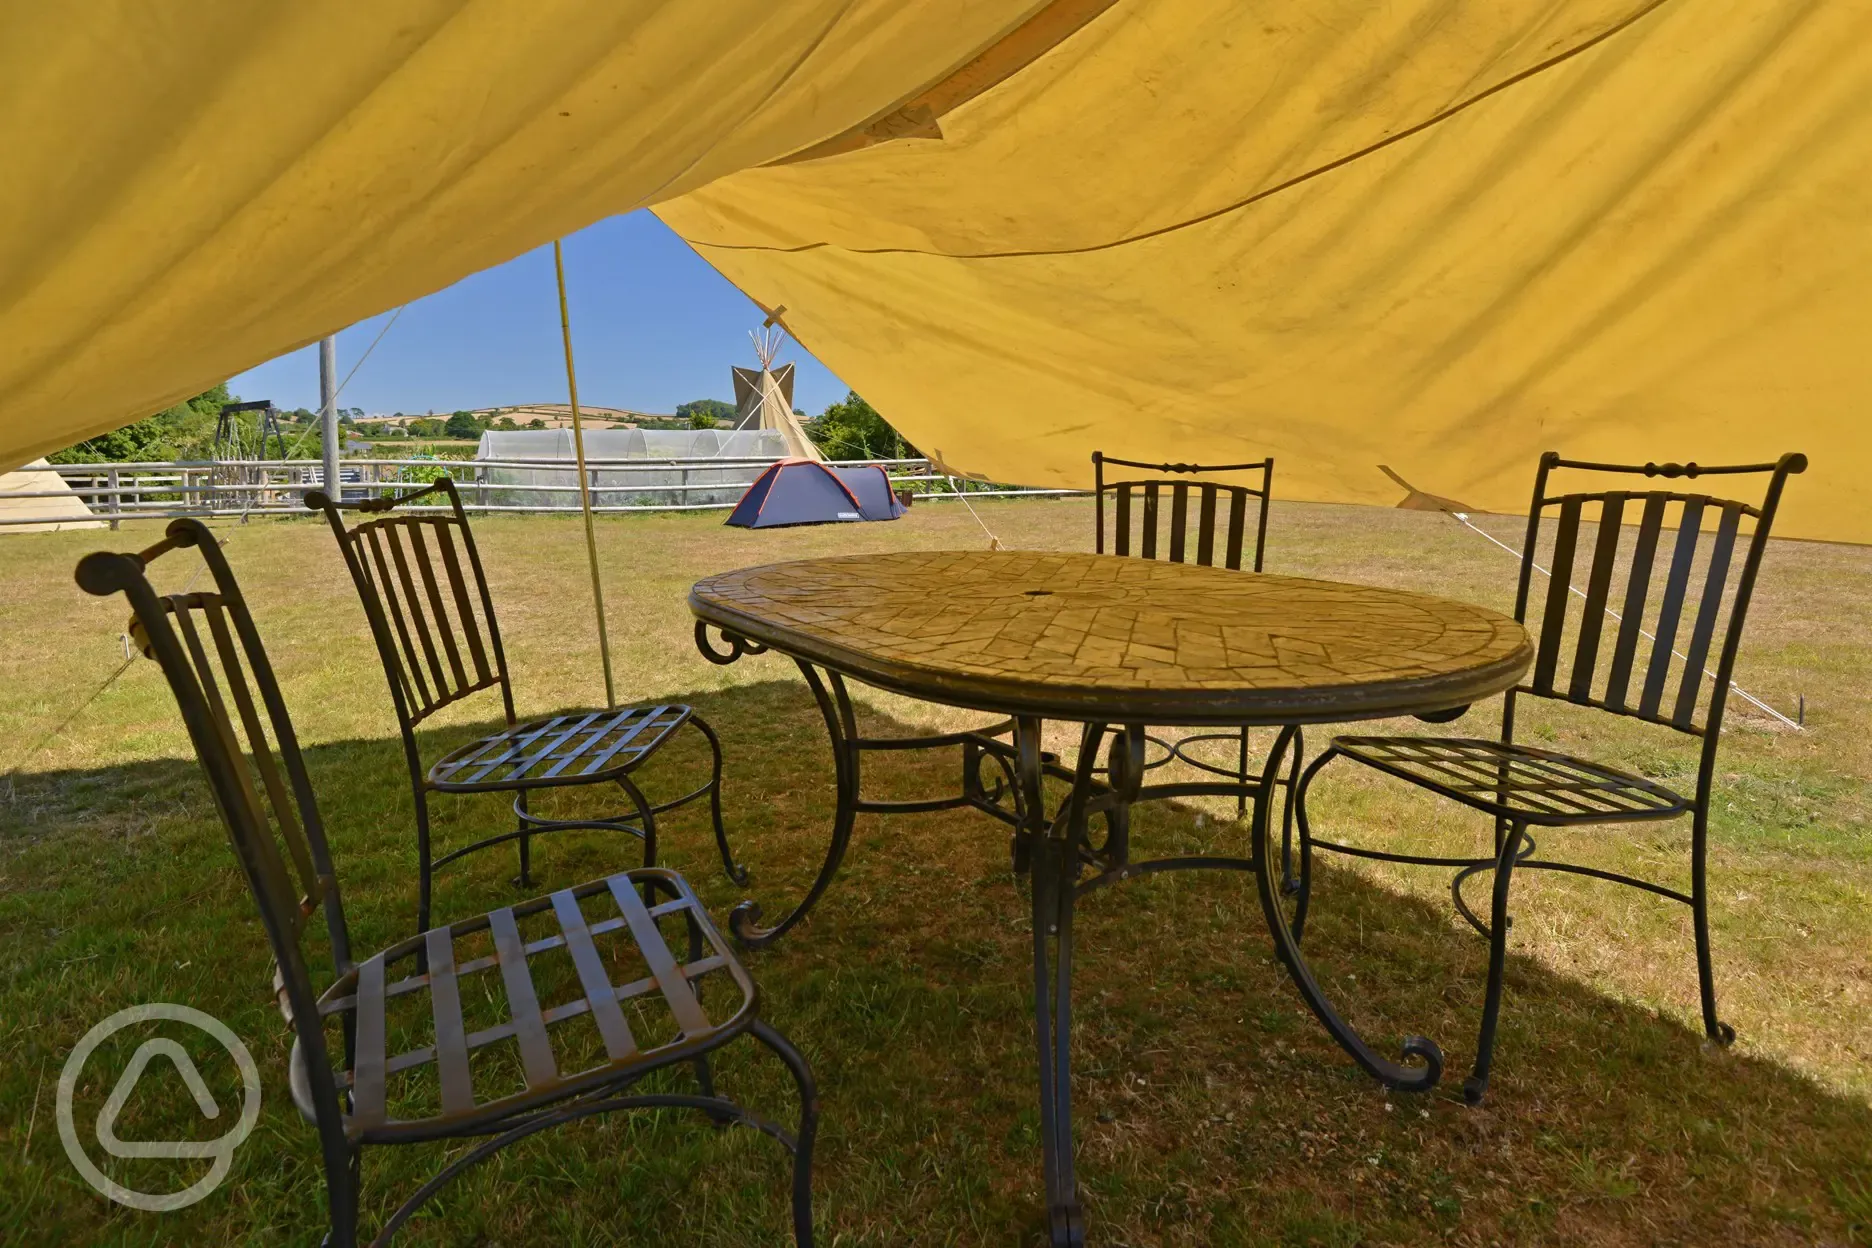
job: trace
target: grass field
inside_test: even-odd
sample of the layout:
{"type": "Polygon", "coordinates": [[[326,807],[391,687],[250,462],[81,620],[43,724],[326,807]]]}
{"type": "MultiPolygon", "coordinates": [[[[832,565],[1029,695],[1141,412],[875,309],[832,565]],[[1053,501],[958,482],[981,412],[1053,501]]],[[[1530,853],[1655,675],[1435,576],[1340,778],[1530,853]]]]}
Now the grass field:
{"type": "MultiPolygon", "coordinates": [[[[1441,1042],[1451,1067],[1435,1094],[1387,1096],[1315,1026],[1273,958],[1251,885],[1236,877],[1167,876],[1092,895],[1080,908],[1074,1089],[1080,1169],[1097,1244],[1872,1244],[1872,627],[1872,551],[1780,542],[1770,550],[1737,681],[1784,709],[1805,694],[1806,732],[1732,713],[1719,765],[1710,877],[1721,1009],[1741,1037],[1727,1052],[1702,1045],[1687,910],[1642,894],[1552,872],[1519,875],[1503,1026],[1488,1104],[1465,1109],[1459,1079],[1472,1054],[1487,946],[1452,915],[1444,872],[1326,861],[1318,872],[1308,953],[1342,1008],[1384,1050],[1414,1031],[1441,1042]]],[[[141,660],[41,746],[121,662],[125,606],[77,592],[70,569],[86,550],[147,545],[156,529],[0,537],[0,769],[0,905],[0,1239],[10,1243],[317,1243],[325,1208],[315,1139],[286,1094],[287,1033],[271,1003],[265,940],[157,668],[141,660]],[[81,1036],[109,1012],[143,1001],[185,1002],[223,1018],[255,1053],[265,1089],[260,1122],[221,1189],[185,1212],[135,1214],[94,1195],[64,1157],[53,1115],[60,1066],[81,1036]]],[[[809,1054],[825,1098],[815,1195],[824,1245],[1030,1244],[1041,1224],[1026,902],[999,823],[950,812],[860,820],[844,875],[805,927],[748,959],[769,1017],[809,1054]]],[[[703,817],[684,811],[663,834],[663,860],[689,874],[720,919],[748,891],[776,910],[811,880],[831,817],[831,772],[815,708],[792,665],[768,656],[717,669],[694,654],[684,592],[700,575],[753,563],[836,551],[983,546],[984,536],[960,507],[921,505],[900,523],[751,533],[721,528],[719,514],[599,520],[620,686],[630,697],[692,701],[724,732],[730,832],[754,879],[746,891],[724,879],[703,817]]],[[[462,1181],[413,1223],[402,1243],[773,1245],[785,1238],[784,1161],[772,1143],[672,1113],[600,1120],[534,1138],[462,1181]]],[[[415,913],[410,797],[381,670],[328,533],[311,522],[271,521],[224,529],[305,744],[362,951],[405,935],[415,913]]],[[[591,703],[603,697],[578,522],[515,517],[478,523],[524,715],[591,703]]],[[[1293,505],[1274,509],[1268,569],[1433,591],[1507,609],[1515,577],[1512,558],[1436,514],[1293,505]]],[[[1469,850],[1488,842],[1486,821],[1344,767],[1315,790],[1322,828],[1394,848],[1469,850]]],[[[1695,762],[1683,745],[1634,723],[1526,706],[1523,736],[1686,785],[1695,762]]],[[[1542,851],[1683,885],[1688,831],[1671,825],[1543,837],[1542,851]]],[[[1193,801],[1139,812],[1139,853],[1246,852],[1226,809],[1193,801]]],[[[981,503],[981,517],[1013,548],[1087,549],[1088,502],[981,503]]],[[[512,856],[498,848],[442,870],[436,909],[453,918],[514,900],[512,856]]],[[[539,842],[533,869],[547,887],[628,866],[632,847],[592,832],[539,842]]],[[[369,1227],[452,1152],[437,1144],[366,1159],[369,1227]]],[[[124,1111],[124,1138],[204,1129],[178,1083],[152,1076],[124,1111]]],[[[906,755],[869,765],[867,792],[890,798],[951,791],[953,758],[906,755]]],[[[718,1063],[719,1083],[778,1116],[790,1113],[783,1071],[739,1044],[718,1063]]],[[[861,690],[862,710],[877,733],[964,724],[962,713],[861,690]]],[[[505,825],[493,801],[440,806],[445,846],[505,825]]],[[[687,788],[701,759],[678,752],[645,773],[653,795],[687,788]]],[[[432,749],[498,717],[483,701],[436,728],[432,749]]],[[[178,587],[192,571],[185,553],[158,564],[159,586],[178,587]]],[[[80,1087],[78,1120],[90,1122],[108,1087],[80,1087]]],[[[222,1106],[234,1095],[228,1071],[203,1063],[222,1106]]],[[[131,1181],[159,1162],[115,1161],[109,1172],[131,1181]]],[[[1461,729],[1492,732],[1493,711],[1477,707],[1461,729]]],[[[1481,520],[1514,545],[1517,520],[1481,520]]]]}

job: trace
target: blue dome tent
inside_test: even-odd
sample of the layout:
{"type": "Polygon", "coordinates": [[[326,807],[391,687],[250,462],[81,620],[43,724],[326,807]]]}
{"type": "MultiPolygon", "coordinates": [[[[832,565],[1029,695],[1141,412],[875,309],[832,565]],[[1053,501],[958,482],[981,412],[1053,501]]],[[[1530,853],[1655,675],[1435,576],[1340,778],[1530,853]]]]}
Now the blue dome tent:
{"type": "Polygon", "coordinates": [[[893,493],[887,472],[879,466],[844,468],[801,458],[788,458],[775,463],[750,485],[726,522],[737,527],[758,528],[825,523],[897,519],[907,508],[893,493]]]}

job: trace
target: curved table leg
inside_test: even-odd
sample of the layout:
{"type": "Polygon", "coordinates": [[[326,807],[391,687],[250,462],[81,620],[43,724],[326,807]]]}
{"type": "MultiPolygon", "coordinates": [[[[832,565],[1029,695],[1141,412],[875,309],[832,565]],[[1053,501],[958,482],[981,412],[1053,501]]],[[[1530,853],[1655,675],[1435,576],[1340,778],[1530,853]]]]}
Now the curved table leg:
{"type": "Polygon", "coordinates": [[[1072,791],[1059,815],[1049,821],[1044,812],[1040,719],[1024,718],[1017,721],[1017,769],[1031,857],[1036,1042],[1040,1092],[1040,1113],[1049,1238],[1052,1248],[1081,1248],[1085,1241],[1084,1219],[1074,1169],[1070,1095],[1072,929],[1076,879],[1082,869],[1088,822],[1087,800],[1095,782],[1098,752],[1107,727],[1093,723],[1084,727],[1072,791]]]}
{"type": "Polygon", "coordinates": [[[1306,918],[1310,901],[1312,845],[1313,841],[1306,805],[1307,794],[1316,776],[1339,753],[1335,746],[1330,747],[1318,755],[1299,778],[1295,791],[1295,807],[1299,844],[1300,870],[1295,913],[1292,925],[1296,946],[1303,939],[1306,918]]]}
{"type": "Polygon", "coordinates": [[[1408,1036],[1400,1047],[1403,1059],[1422,1058],[1423,1066],[1407,1066],[1376,1053],[1337,1013],[1314,978],[1302,954],[1294,928],[1281,910],[1283,866],[1280,840],[1270,834],[1274,790],[1283,757],[1300,730],[1294,725],[1281,730],[1264,766],[1263,783],[1257,796],[1252,828],[1252,856],[1259,868],[1255,873],[1264,916],[1277,953],[1303,998],[1334,1039],[1372,1076],[1388,1086],[1399,1090],[1422,1091],[1435,1086],[1441,1077],[1444,1059],[1438,1046],[1426,1037],[1408,1036]]]}
{"type": "MultiPolygon", "coordinates": [[[[1303,728],[1295,731],[1293,758],[1284,787],[1281,851],[1282,889],[1288,895],[1298,894],[1303,886],[1295,871],[1293,842],[1298,783],[1305,752],[1303,728]]],[[[1297,931],[1301,925],[1296,923],[1297,931]]]]}
{"type": "Polygon", "coordinates": [[[748,948],[760,948],[771,944],[804,919],[820,899],[841,865],[854,826],[860,788],[859,750],[856,745],[857,732],[851,703],[841,675],[828,669],[823,679],[818,669],[803,660],[795,659],[818,703],[831,741],[836,774],[836,811],[831,838],[824,861],[805,898],[779,922],[767,928],[758,924],[764,909],[754,900],[743,901],[730,912],[729,927],[738,941],[748,948]]]}

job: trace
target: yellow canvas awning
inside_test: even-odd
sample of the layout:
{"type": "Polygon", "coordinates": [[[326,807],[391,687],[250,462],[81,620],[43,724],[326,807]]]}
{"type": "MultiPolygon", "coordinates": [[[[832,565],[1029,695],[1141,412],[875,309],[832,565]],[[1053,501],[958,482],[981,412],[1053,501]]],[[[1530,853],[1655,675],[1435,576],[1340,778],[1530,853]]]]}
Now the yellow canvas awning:
{"type": "Polygon", "coordinates": [[[1814,466],[1788,490],[1781,533],[1872,541],[1872,509],[1856,479],[1872,438],[1857,410],[1872,374],[1861,336],[1872,315],[1872,3],[1867,0],[1006,0],[414,0],[289,7],[205,0],[186,6],[8,5],[0,45],[6,179],[0,202],[0,468],[151,412],[253,364],[609,215],[648,204],[926,450],[985,477],[1036,485],[1085,484],[1090,450],[1153,460],[1276,458],[1280,496],[1395,504],[1404,493],[1380,464],[1421,492],[1508,511],[1524,506],[1535,455],[1756,461],[1801,449],[1814,466]]]}
{"type": "Polygon", "coordinates": [[[1583,459],[1760,462],[1800,449],[1814,467],[1789,487],[1777,531],[1791,536],[1872,541],[1872,503],[1860,484],[1872,442],[1865,413],[1872,382],[1872,5],[1860,0],[1416,0],[1380,6],[1361,0],[1119,0],[1032,62],[983,89],[978,78],[926,93],[936,102],[887,141],[866,137],[715,181],[656,209],[707,259],[766,308],[925,451],[992,479],[1040,486],[1089,485],[1091,449],[1132,458],[1225,462],[1275,455],[1281,497],[1394,504],[1406,495],[1380,464],[1421,490],[1489,509],[1525,511],[1536,455],[1549,447],[1583,459]]]}
{"type": "Polygon", "coordinates": [[[0,3],[0,470],[154,412],[249,367],[600,220],[812,145],[890,107],[910,85],[942,77],[1019,26],[1045,0],[708,0],[338,0],[332,3],[0,3]]]}

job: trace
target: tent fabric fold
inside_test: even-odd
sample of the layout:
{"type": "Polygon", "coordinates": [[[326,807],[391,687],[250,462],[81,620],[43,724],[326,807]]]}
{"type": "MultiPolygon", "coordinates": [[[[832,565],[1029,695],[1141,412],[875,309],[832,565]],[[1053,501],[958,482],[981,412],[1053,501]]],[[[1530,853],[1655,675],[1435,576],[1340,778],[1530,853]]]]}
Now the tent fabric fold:
{"type": "Polygon", "coordinates": [[[1861,347],[1872,299],[1872,5],[1753,0],[1415,0],[1379,7],[1353,0],[1146,0],[1112,5],[1018,73],[932,119],[941,138],[911,138],[729,175],[655,208],[708,261],[765,307],[786,306],[788,330],[914,441],[970,473],[1031,486],[1089,486],[1089,452],[1216,463],[1274,454],[1289,498],[1396,505],[1406,495],[1379,466],[1388,465],[1419,489],[1492,510],[1524,512],[1535,459],[1546,448],[1599,461],[1763,462],[1804,450],[1814,469],[1789,489],[1776,530],[1788,536],[1872,542],[1872,496],[1857,484],[1872,438],[1862,407],[1872,390],[1872,354],[1861,347]]]}
{"type": "Polygon", "coordinates": [[[180,6],[9,4],[0,21],[0,161],[0,469],[143,417],[259,363],[590,224],[833,138],[950,76],[1044,8],[1043,0],[714,0],[703,9],[684,0],[382,0],[369,4],[254,4],[244,0],[200,0],[180,6]]]}
{"type": "Polygon", "coordinates": [[[14,4],[0,21],[0,156],[0,470],[147,414],[250,366],[613,214],[647,205],[916,443],[963,472],[1036,487],[1087,485],[1089,453],[1202,462],[1277,457],[1287,498],[1395,505],[1405,493],[1380,464],[1425,495],[1518,512],[1540,450],[1593,460],[1759,462],[1803,450],[1814,467],[1788,490],[1778,534],[1872,542],[1872,496],[1856,479],[1872,443],[1861,408],[1872,374],[1872,0],[859,0],[720,0],[703,16],[679,0],[393,0],[373,5],[295,6],[204,0],[160,10],[14,4]]]}

